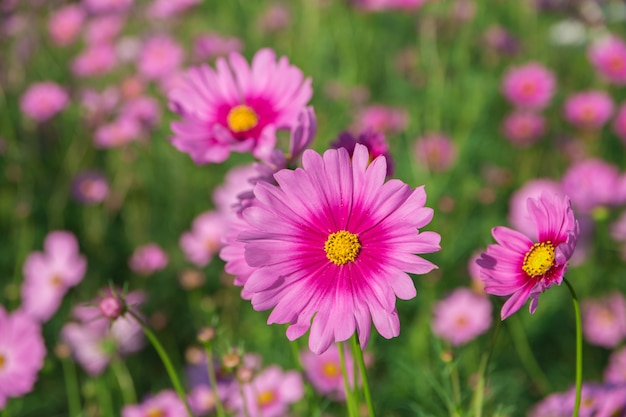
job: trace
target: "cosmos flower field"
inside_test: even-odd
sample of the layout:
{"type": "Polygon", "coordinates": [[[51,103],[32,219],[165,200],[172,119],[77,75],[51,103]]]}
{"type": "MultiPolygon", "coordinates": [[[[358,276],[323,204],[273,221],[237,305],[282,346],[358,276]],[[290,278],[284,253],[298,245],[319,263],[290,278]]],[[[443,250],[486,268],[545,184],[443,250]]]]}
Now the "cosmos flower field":
{"type": "Polygon", "coordinates": [[[0,417],[403,417],[408,416],[497,417],[626,417],[626,5],[618,0],[233,0],[6,0],[0,6],[0,417]]]}

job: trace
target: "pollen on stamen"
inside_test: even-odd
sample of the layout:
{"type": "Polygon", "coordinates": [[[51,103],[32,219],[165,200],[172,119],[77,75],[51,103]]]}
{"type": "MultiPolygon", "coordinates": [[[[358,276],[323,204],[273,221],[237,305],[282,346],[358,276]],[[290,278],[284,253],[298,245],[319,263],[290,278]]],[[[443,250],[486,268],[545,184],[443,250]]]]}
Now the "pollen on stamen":
{"type": "Polygon", "coordinates": [[[522,267],[523,271],[531,277],[541,276],[547,273],[555,262],[555,249],[550,240],[545,242],[535,243],[525,255],[522,267]]]}
{"type": "Polygon", "coordinates": [[[229,128],[235,133],[247,132],[257,126],[259,120],[258,116],[254,110],[248,106],[244,105],[237,105],[230,110],[227,117],[227,123],[229,128]]]}
{"type": "Polygon", "coordinates": [[[324,250],[328,259],[335,264],[339,266],[355,261],[362,246],[357,235],[344,230],[342,230],[337,232],[330,234],[324,246],[324,250]]]}

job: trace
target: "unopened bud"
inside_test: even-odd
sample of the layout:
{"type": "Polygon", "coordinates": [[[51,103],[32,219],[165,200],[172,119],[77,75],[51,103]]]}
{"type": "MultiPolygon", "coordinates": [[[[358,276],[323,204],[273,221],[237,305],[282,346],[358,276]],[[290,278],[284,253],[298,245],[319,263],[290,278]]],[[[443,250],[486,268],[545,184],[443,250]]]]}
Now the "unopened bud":
{"type": "Polygon", "coordinates": [[[212,341],[215,337],[215,329],[212,327],[204,327],[199,331],[198,336],[197,335],[198,339],[201,343],[208,343],[212,341]]]}
{"type": "Polygon", "coordinates": [[[229,369],[233,369],[237,367],[241,364],[241,356],[236,352],[226,353],[222,358],[222,363],[224,367],[229,369]]]}
{"type": "Polygon", "coordinates": [[[118,298],[113,296],[107,296],[100,301],[98,307],[103,316],[111,320],[117,319],[124,311],[124,305],[122,301],[118,298]]]}

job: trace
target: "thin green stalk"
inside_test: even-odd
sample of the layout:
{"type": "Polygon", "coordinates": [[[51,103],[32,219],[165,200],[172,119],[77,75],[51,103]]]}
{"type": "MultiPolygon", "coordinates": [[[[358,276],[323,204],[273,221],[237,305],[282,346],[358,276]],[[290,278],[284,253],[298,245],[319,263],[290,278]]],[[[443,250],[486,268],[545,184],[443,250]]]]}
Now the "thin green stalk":
{"type": "Polygon", "coordinates": [[[242,400],[244,415],[246,417],[250,417],[250,413],[249,413],[245,392],[242,383],[237,378],[237,383],[240,394],[242,400]]]}
{"type": "Polygon", "coordinates": [[[542,394],[547,394],[550,390],[548,380],[537,361],[531,349],[527,338],[519,317],[513,317],[509,319],[509,328],[514,341],[514,345],[521,360],[523,365],[534,383],[542,394]]]}
{"type": "Polygon", "coordinates": [[[112,370],[118,382],[122,396],[123,401],[125,405],[137,403],[137,398],[135,389],[133,381],[131,376],[127,368],[122,360],[118,357],[112,360],[111,365],[112,370]]]}
{"type": "MultiPolygon", "coordinates": [[[[365,363],[362,349],[358,342],[356,332],[351,339],[352,347],[352,354],[356,359],[361,377],[363,385],[363,392],[367,407],[369,416],[374,417],[375,414],[372,402],[370,389],[367,376],[365,363]]],[[[356,368],[355,371],[356,374],[356,368]]],[[[356,390],[356,384],[355,387],[356,390]]]]}
{"type": "Polygon", "coordinates": [[[460,378],[458,368],[455,363],[451,363],[447,365],[451,367],[450,372],[450,376],[452,388],[453,397],[455,408],[455,415],[459,415],[457,411],[461,404],[461,399],[460,378]]]}
{"type": "Polygon", "coordinates": [[[186,409],[188,417],[194,417],[190,407],[182,385],[167,353],[152,330],[144,324],[142,319],[133,312],[129,310],[129,314],[131,314],[140,325],[144,333],[155,349],[164,365],[176,392],[183,403],[186,409]]]}
{"type": "Polygon", "coordinates": [[[107,382],[102,375],[96,382],[96,393],[98,400],[98,404],[100,411],[100,416],[105,417],[114,417],[113,406],[107,382]]]}
{"type": "Polygon", "coordinates": [[[496,342],[502,322],[501,320],[498,320],[492,333],[489,345],[489,349],[484,352],[482,356],[477,374],[478,374],[478,378],[475,389],[473,399],[474,413],[474,417],[482,417],[482,412],[483,406],[487,367],[495,346],[496,342]]]}
{"type": "Polygon", "coordinates": [[[582,380],[582,366],[583,362],[582,345],[582,327],[580,307],[578,298],[572,286],[567,279],[563,278],[571,294],[574,308],[576,328],[576,395],[574,408],[572,416],[574,417],[578,417],[581,402],[582,380]]]}
{"type": "Polygon", "coordinates": [[[66,358],[61,359],[64,376],[68,406],[69,417],[75,417],[79,416],[81,409],[80,393],[76,373],[75,367],[72,361],[66,358]]]}
{"type": "Polygon", "coordinates": [[[211,387],[216,403],[216,410],[218,417],[225,417],[225,413],[223,405],[217,389],[217,381],[215,369],[213,361],[213,351],[211,341],[204,344],[207,361],[207,369],[211,385],[211,387]]]}
{"type": "Polygon", "coordinates": [[[341,370],[344,382],[344,386],[346,393],[346,401],[348,412],[350,417],[358,417],[356,406],[354,399],[353,391],[350,387],[350,383],[349,378],[347,374],[345,357],[344,352],[344,347],[342,342],[338,342],[338,348],[341,366],[341,370]]]}

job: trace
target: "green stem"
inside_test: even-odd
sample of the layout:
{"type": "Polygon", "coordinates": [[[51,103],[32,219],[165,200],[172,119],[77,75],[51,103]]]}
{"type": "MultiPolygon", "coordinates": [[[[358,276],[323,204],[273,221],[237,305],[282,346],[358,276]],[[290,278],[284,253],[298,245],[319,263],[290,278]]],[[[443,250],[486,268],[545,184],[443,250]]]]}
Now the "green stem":
{"type": "Polygon", "coordinates": [[[112,370],[118,382],[122,396],[123,401],[125,405],[137,403],[136,393],[133,381],[128,369],[120,358],[118,356],[112,360],[111,365],[112,370]]]}
{"type": "MultiPolygon", "coordinates": [[[[368,415],[371,417],[375,416],[374,410],[372,402],[370,389],[367,376],[365,363],[362,349],[358,342],[356,332],[351,339],[352,347],[352,353],[356,359],[361,377],[363,385],[363,391],[368,411],[368,415]]],[[[355,387],[356,390],[356,384],[355,387]]]]}
{"type": "Polygon", "coordinates": [[[100,410],[100,416],[105,417],[114,417],[112,401],[108,387],[108,382],[104,379],[104,375],[98,378],[96,385],[98,389],[96,393],[98,400],[98,405],[100,410]]]}
{"type": "Polygon", "coordinates": [[[66,358],[61,360],[63,369],[65,383],[66,385],[66,392],[67,396],[69,417],[78,417],[81,411],[81,407],[79,387],[76,374],[75,367],[72,361],[66,358]]]}
{"type": "Polygon", "coordinates": [[[237,377],[237,383],[240,394],[242,401],[243,408],[244,414],[245,417],[250,417],[250,413],[249,413],[247,401],[245,393],[245,391],[241,382],[237,377]]]}
{"type": "Polygon", "coordinates": [[[346,393],[346,401],[348,412],[350,417],[358,417],[352,389],[350,387],[350,383],[346,368],[346,364],[344,352],[344,347],[342,342],[338,342],[338,348],[341,366],[341,370],[344,382],[344,386],[346,393]]]}
{"type": "Polygon", "coordinates": [[[548,380],[544,374],[533,353],[521,323],[519,317],[513,317],[509,319],[509,328],[514,341],[514,345],[521,360],[523,365],[540,392],[545,395],[550,391],[548,380]]]}
{"type": "Polygon", "coordinates": [[[574,408],[572,416],[574,417],[578,417],[580,408],[582,385],[582,366],[583,362],[582,345],[582,328],[580,306],[577,296],[572,286],[566,278],[562,279],[566,284],[571,294],[575,313],[576,333],[576,395],[574,408]]]}
{"type": "Polygon", "coordinates": [[[165,367],[173,386],[186,409],[188,417],[194,417],[190,407],[182,385],[167,353],[158,339],[148,326],[146,326],[141,318],[131,311],[129,309],[129,314],[131,314],[140,325],[144,333],[151,343],[158,354],[165,367]]]}
{"type": "Polygon", "coordinates": [[[213,359],[213,352],[211,342],[208,342],[204,344],[207,362],[207,369],[211,385],[211,387],[216,403],[216,409],[218,417],[225,417],[224,407],[218,392],[217,385],[217,381],[213,359]]]}
{"type": "Polygon", "coordinates": [[[474,417],[482,417],[482,413],[484,397],[484,393],[486,382],[486,374],[489,361],[493,352],[502,322],[501,320],[498,320],[492,333],[489,349],[484,352],[481,359],[478,371],[478,378],[475,389],[473,399],[474,413],[474,417]]]}

